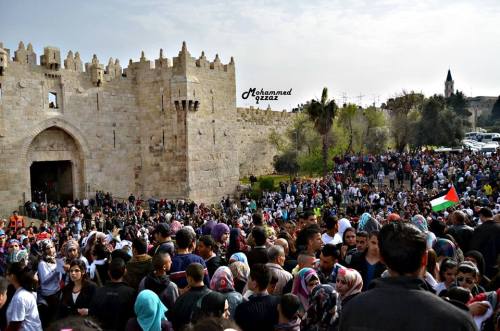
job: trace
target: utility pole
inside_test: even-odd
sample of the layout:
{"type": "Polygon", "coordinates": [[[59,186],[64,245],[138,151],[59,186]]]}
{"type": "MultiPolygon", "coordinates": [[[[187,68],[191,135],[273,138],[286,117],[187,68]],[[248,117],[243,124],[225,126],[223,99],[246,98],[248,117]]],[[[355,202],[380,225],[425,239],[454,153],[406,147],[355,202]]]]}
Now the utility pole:
{"type": "Polygon", "coordinates": [[[361,94],[357,96],[358,100],[358,105],[361,106],[363,98],[365,95],[363,95],[360,93],[361,94]]]}

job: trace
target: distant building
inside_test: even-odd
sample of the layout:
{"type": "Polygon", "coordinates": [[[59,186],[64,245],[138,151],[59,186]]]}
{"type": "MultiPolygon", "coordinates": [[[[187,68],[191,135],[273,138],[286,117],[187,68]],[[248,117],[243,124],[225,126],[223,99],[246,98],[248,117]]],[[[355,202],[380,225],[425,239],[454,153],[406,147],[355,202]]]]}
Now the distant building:
{"type": "MultiPolygon", "coordinates": [[[[497,96],[475,96],[466,98],[468,103],[468,109],[472,114],[469,120],[471,124],[472,128],[476,128],[477,124],[477,119],[482,115],[486,115],[490,114],[495,103],[498,98],[497,96]]],[[[454,85],[454,81],[451,74],[449,69],[447,75],[445,82],[444,94],[446,98],[450,97],[451,95],[455,93],[454,85]]]]}

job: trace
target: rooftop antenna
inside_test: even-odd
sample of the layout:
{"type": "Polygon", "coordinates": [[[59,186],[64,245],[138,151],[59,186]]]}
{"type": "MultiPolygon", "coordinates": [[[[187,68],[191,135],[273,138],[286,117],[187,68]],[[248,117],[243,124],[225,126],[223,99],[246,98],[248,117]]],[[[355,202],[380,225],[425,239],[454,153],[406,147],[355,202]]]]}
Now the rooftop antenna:
{"type": "Polygon", "coordinates": [[[358,100],[358,105],[361,106],[363,98],[365,95],[362,95],[361,93],[357,96],[358,100]]]}

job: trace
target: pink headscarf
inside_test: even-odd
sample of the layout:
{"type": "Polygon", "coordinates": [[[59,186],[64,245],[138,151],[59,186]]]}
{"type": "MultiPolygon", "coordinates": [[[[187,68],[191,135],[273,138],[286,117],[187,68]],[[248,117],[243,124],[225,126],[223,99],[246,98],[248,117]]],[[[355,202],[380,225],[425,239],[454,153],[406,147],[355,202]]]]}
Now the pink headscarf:
{"type": "Polygon", "coordinates": [[[347,286],[349,288],[347,292],[343,295],[339,295],[342,300],[345,298],[354,294],[360,293],[363,287],[363,282],[362,277],[358,271],[354,269],[348,268],[340,268],[339,271],[339,275],[343,276],[347,286]]]}
{"type": "Polygon", "coordinates": [[[292,293],[298,296],[300,300],[305,311],[307,311],[309,307],[309,297],[310,293],[309,289],[307,285],[310,280],[314,278],[319,279],[317,273],[314,269],[310,268],[302,268],[295,277],[292,289],[292,293]]]}

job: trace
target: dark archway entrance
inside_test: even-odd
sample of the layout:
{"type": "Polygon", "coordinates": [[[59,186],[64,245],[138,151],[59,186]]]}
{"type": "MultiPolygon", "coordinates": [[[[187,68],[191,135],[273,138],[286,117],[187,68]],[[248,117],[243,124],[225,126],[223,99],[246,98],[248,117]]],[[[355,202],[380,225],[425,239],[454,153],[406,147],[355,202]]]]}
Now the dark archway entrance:
{"type": "Polygon", "coordinates": [[[61,202],[65,203],[69,200],[73,200],[73,166],[71,161],[39,161],[37,162],[33,162],[30,168],[31,187],[32,201],[41,202],[45,200],[45,194],[47,194],[47,201],[61,202]]]}

